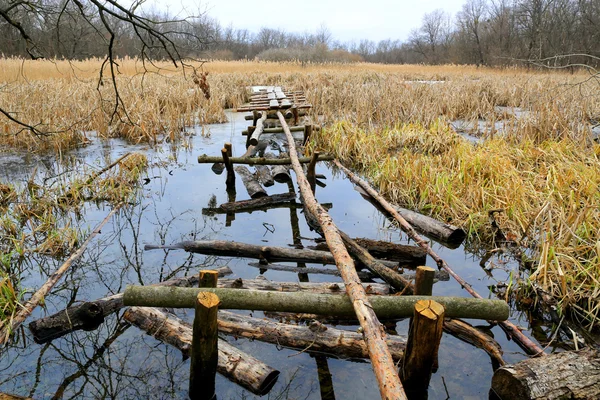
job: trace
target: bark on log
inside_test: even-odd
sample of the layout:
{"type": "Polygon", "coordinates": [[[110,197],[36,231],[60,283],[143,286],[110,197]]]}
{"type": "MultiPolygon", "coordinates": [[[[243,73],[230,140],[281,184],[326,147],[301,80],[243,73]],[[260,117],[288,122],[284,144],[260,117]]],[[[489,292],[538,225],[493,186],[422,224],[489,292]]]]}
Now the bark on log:
{"type": "MultiPolygon", "coordinates": [[[[308,326],[285,324],[263,319],[254,318],[220,310],[218,318],[219,331],[225,333],[236,336],[275,344],[286,347],[315,352],[325,353],[344,358],[369,358],[369,354],[362,334],[356,332],[336,329],[317,323],[308,326]]],[[[402,359],[405,347],[405,339],[394,335],[390,335],[385,339],[394,360],[402,359]]]]}
{"type": "Polygon", "coordinates": [[[54,286],[62,277],[75,261],[80,258],[87,247],[94,237],[100,233],[102,228],[121,207],[124,203],[118,203],[108,214],[94,229],[78,249],[73,253],[69,257],[47,280],[16,313],[14,317],[9,321],[1,321],[0,330],[0,345],[5,344],[11,335],[29,316],[39,304],[48,294],[54,286]]]}
{"type": "MultiPolygon", "coordinates": [[[[263,134],[271,134],[284,133],[284,132],[283,128],[279,127],[275,127],[277,128],[264,128],[263,130],[263,134]]],[[[304,132],[305,127],[302,125],[298,126],[294,126],[290,127],[290,131],[293,132],[304,132]]],[[[243,131],[242,130],[242,135],[247,135],[248,131],[247,130],[243,131]]],[[[290,116],[289,118],[290,118],[294,116],[290,116]]]]}
{"type": "Polygon", "coordinates": [[[369,270],[399,291],[402,291],[406,294],[412,294],[414,290],[412,283],[393,270],[380,263],[368,252],[346,234],[340,230],[339,233],[345,244],[349,252],[360,260],[369,270]]]}
{"type": "MultiPolygon", "coordinates": [[[[286,293],[251,290],[240,290],[224,288],[192,288],[145,286],[136,286],[130,285],[125,289],[123,301],[126,306],[164,307],[171,308],[193,308],[197,294],[201,290],[215,293],[219,296],[221,309],[238,309],[311,313],[342,316],[355,315],[351,299],[345,295],[336,296],[301,292],[286,293]]],[[[446,316],[462,318],[504,320],[508,319],[509,309],[507,303],[501,300],[493,300],[455,297],[401,296],[369,296],[368,299],[371,304],[371,309],[385,319],[408,317],[413,315],[413,308],[415,303],[420,300],[433,300],[443,305],[446,310],[446,316]]],[[[359,283],[360,288],[364,291],[364,287],[359,283]]]]}
{"type": "MultiPolygon", "coordinates": [[[[382,241],[365,238],[353,238],[353,240],[361,247],[368,251],[373,257],[392,261],[396,261],[403,265],[405,264],[414,265],[424,265],[426,261],[427,252],[423,249],[417,246],[405,245],[382,241]]],[[[319,243],[315,246],[307,247],[316,250],[328,250],[326,243],[319,243]]]]}
{"type": "Polygon", "coordinates": [[[267,113],[262,113],[261,117],[257,120],[256,127],[249,140],[249,144],[253,146],[254,146],[258,145],[260,137],[263,131],[264,127],[264,123],[267,118],[267,113]]]}
{"type": "MultiPolygon", "coordinates": [[[[84,302],[60,311],[52,315],[35,320],[29,324],[29,328],[32,333],[35,342],[40,344],[54,340],[74,331],[81,330],[87,331],[97,329],[107,316],[123,308],[123,293],[113,295],[90,302],[84,302]]],[[[193,287],[199,285],[199,279],[198,275],[193,275],[188,277],[176,278],[155,284],[157,286],[172,286],[193,287]]],[[[219,276],[225,276],[233,273],[229,267],[221,267],[216,269],[219,276]]]]}
{"type": "MultiPolygon", "coordinates": [[[[306,249],[298,249],[282,247],[253,245],[244,243],[219,240],[207,240],[203,241],[188,241],[166,246],[160,245],[146,245],[144,250],[161,249],[182,249],[189,252],[211,255],[252,258],[270,261],[280,261],[301,262],[327,264],[335,264],[335,259],[332,253],[306,249]]],[[[394,268],[399,265],[394,262],[383,260],[377,260],[390,268],[394,268]]]]}
{"type": "Polygon", "coordinates": [[[415,392],[419,393],[427,390],[434,365],[437,364],[437,358],[439,346],[443,331],[442,328],[444,317],[444,307],[438,303],[432,300],[424,300],[416,303],[414,310],[414,315],[410,322],[409,335],[405,355],[402,364],[402,380],[406,387],[407,391],[415,392]]]}
{"type": "MultiPolygon", "coordinates": [[[[296,193],[284,193],[261,197],[256,199],[224,203],[218,207],[224,212],[245,212],[267,208],[272,205],[277,204],[294,201],[296,198],[296,193]]],[[[208,213],[215,213],[214,209],[203,208],[203,214],[208,213]]]]}
{"type": "MultiPolygon", "coordinates": [[[[263,157],[231,157],[230,160],[233,164],[260,165],[287,165],[291,164],[290,159],[286,158],[276,159],[267,159],[263,157]]],[[[198,156],[198,163],[215,163],[222,162],[222,157],[209,156],[205,155],[198,156]]],[[[324,154],[319,156],[318,161],[331,161],[335,158],[330,155],[324,154]]],[[[300,157],[299,160],[300,163],[309,163],[311,159],[310,157],[300,157]]]]}
{"type": "MultiPolygon", "coordinates": [[[[231,381],[258,395],[263,395],[269,392],[278,379],[279,372],[253,357],[235,348],[225,341],[218,340],[218,358],[217,371],[231,381]]],[[[124,319],[158,340],[175,347],[181,351],[185,357],[189,357],[192,339],[192,327],[187,323],[174,316],[155,308],[137,307],[132,307],[124,313],[124,319]]]]}
{"type": "MultiPolygon", "coordinates": [[[[341,276],[339,270],[335,269],[323,268],[301,267],[296,267],[288,265],[277,264],[269,263],[248,263],[248,265],[263,270],[269,270],[290,272],[294,273],[303,274],[316,274],[337,276],[341,276]]],[[[367,271],[357,271],[358,276],[361,280],[370,281],[378,277],[367,271]]]]}
{"type": "Polygon", "coordinates": [[[558,353],[539,358],[525,360],[513,365],[507,365],[495,371],[493,378],[491,391],[503,400],[519,400],[542,399],[546,400],[563,399],[600,399],[600,354],[596,350],[586,349],[584,350],[558,353]]]}
{"type": "Polygon", "coordinates": [[[254,199],[267,196],[266,192],[250,171],[246,167],[242,166],[236,166],[235,170],[241,178],[248,193],[251,198],[254,199]]]}
{"type": "MultiPolygon", "coordinates": [[[[347,169],[336,159],[335,164],[346,174],[351,181],[362,188],[370,196],[389,212],[399,224],[402,230],[406,232],[419,246],[423,247],[436,263],[439,269],[444,269],[470,294],[476,298],[483,298],[468,283],[452,270],[449,266],[414,229],[393,207],[390,203],[385,200],[381,195],[366,182],[347,169]]],[[[543,349],[536,344],[530,339],[525,336],[514,324],[509,321],[501,321],[499,324],[504,331],[521,347],[530,355],[545,355],[543,349]]]]}

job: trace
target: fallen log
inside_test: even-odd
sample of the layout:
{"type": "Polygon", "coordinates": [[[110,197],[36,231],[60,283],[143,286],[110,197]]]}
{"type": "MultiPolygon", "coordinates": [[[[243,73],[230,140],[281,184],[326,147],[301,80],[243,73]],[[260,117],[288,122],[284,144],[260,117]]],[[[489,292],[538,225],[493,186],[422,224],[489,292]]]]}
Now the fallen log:
{"type": "Polygon", "coordinates": [[[496,370],[493,376],[491,392],[503,400],[531,400],[542,399],[546,400],[563,399],[600,399],[600,355],[597,350],[585,349],[578,351],[571,351],[552,354],[545,357],[528,359],[513,365],[506,365],[496,370]]]}
{"type": "Polygon", "coordinates": [[[94,229],[78,249],[73,253],[69,257],[55,272],[50,275],[48,279],[15,314],[13,318],[9,321],[0,321],[2,324],[0,327],[0,345],[6,343],[10,336],[29,316],[33,311],[45,298],[54,286],[62,277],[75,261],[79,259],[93,238],[100,233],[102,228],[123,205],[125,203],[118,203],[108,214],[94,229]]]}
{"type": "MultiPolygon", "coordinates": [[[[284,133],[284,132],[283,128],[279,127],[275,127],[277,128],[264,128],[263,130],[263,134],[271,134],[284,133]]],[[[294,126],[290,127],[290,131],[293,132],[304,132],[305,127],[302,125],[300,126],[294,126]]],[[[248,135],[248,131],[244,130],[243,132],[242,130],[242,135],[248,135]]]]}
{"type": "Polygon", "coordinates": [[[257,180],[261,183],[266,187],[268,187],[273,186],[275,182],[270,169],[268,166],[260,165],[256,165],[255,167],[257,180]]]}
{"type": "MultiPolygon", "coordinates": [[[[395,211],[402,215],[405,220],[418,231],[450,248],[457,248],[463,242],[466,237],[466,232],[461,228],[438,220],[411,210],[400,207],[396,205],[391,205],[395,211]]],[[[376,201],[369,193],[359,186],[355,188],[366,200],[372,203],[377,208],[385,214],[389,216],[389,212],[376,201]]]]}
{"type": "MultiPolygon", "coordinates": [[[[219,331],[231,335],[274,344],[285,347],[299,349],[304,351],[324,353],[344,358],[368,358],[369,356],[363,335],[354,331],[341,330],[326,326],[316,322],[308,326],[285,324],[263,319],[254,318],[225,311],[219,311],[218,321],[219,331]]],[[[405,339],[398,336],[390,335],[385,339],[394,360],[401,360],[405,347],[405,339]]]]}
{"type": "MultiPolygon", "coordinates": [[[[119,293],[114,295],[88,302],[84,302],[60,311],[54,314],[33,321],[29,324],[29,328],[32,333],[35,342],[39,344],[45,343],[61,337],[69,333],[79,330],[91,331],[97,329],[104,321],[105,317],[123,308],[123,293],[119,293]]],[[[177,278],[153,284],[157,286],[172,286],[193,287],[198,285],[199,279],[197,273],[192,276],[177,278]]],[[[232,273],[230,267],[221,267],[216,269],[219,277],[225,276],[232,273]]]]}
{"type": "Polygon", "coordinates": [[[412,283],[393,270],[376,261],[374,257],[345,233],[340,230],[339,233],[345,244],[349,252],[360,260],[369,270],[399,291],[402,291],[406,294],[413,294],[414,288],[412,283]]]}
{"type": "MultiPolygon", "coordinates": [[[[225,212],[245,212],[255,210],[276,204],[294,201],[296,197],[296,193],[289,193],[277,194],[268,196],[264,196],[256,199],[224,203],[219,206],[220,209],[225,212]]],[[[203,208],[203,215],[206,210],[211,210],[210,212],[214,213],[213,209],[208,209],[203,208]]]]}
{"type": "MultiPolygon", "coordinates": [[[[248,263],[248,265],[263,270],[269,270],[290,272],[294,273],[303,274],[316,274],[337,276],[341,276],[339,270],[335,269],[323,268],[301,267],[297,267],[286,265],[270,263],[248,263]]],[[[378,277],[367,271],[357,271],[358,275],[360,279],[366,281],[370,281],[378,277]]]]}
{"type": "MultiPolygon", "coordinates": [[[[272,167],[272,173],[274,180],[280,183],[290,182],[291,180],[290,169],[290,165],[277,165],[272,167]]],[[[279,158],[282,159],[289,158],[288,154],[282,151],[279,158]]]]}
{"type": "MultiPolygon", "coordinates": [[[[303,204],[291,200],[281,202],[277,201],[273,203],[259,206],[244,208],[236,209],[228,211],[225,210],[220,207],[207,207],[202,209],[202,214],[205,215],[225,214],[240,213],[251,213],[257,211],[263,211],[265,212],[271,209],[280,208],[285,208],[294,209],[303,208],[303,204]]],[[[322,206],[327,209],[333,208],[332,203],[322,203],[322,206]]],[[[241,201],[239,202],[252,201],[257,201],[265,199],[269,196],[263,198],[248,200],[241,201]]],[[[223,203],[226,204],[233,204],[238,202],[232,202],[230,203],[223,203]]],[[[278,195],[272,195],[275,196],[280,196],[278,195]]]]}
{"type": "MultiPolygon", "coordinates": [[[[197,293],[202,290],[215,293],[220,299],[220,309],[239,309],[324,314],[344,316],[355,315],[351,299],[345,295],[331,295],[302,292],[293,292],[287,293],[271,291],[241,290],[222,288],[196,288],[145,286],[138,286],[128,285],[124,293],[123,301],[126,306],[148,306],[174,308],[193,308],[197,293]]],[[[445,307],[447,317],[504,320],[508,319],[509,309],[507,303],[501,300],[476,299],[472,298],[425,296],[369,296],[369,301],[374,311],[382,318],[397,318],[408,317],[413,314],[414,304],[420,300],[433,300],[445,307]]],[[[364,287],[360,284],[360,288],[364,291],[364,287]]]]}
{"type": "Polygon", "coordinates": [[[254,146],[258,145],[260,136],[263,132],[264,127],[264,123],[267,118],[267,113],[262,113],[261,117],[257,120],[256,127],[256,128],[249,139],[249,144],[253,146],[254,146]]]}
{"type": "MultiPolygon", "coordinates": [[[[276,382],[280,372],[275,370],[254,357],[239,350],[223,340],[218,339],[218,355],[217,372],[233,382],[258,395],[263,395],[269,392],[276,382]]],[[[123,318],[130,323],[134,325],[160,341],[173,346],[181,351],[186,358],[190,356],[192,337],[192,327],[187,323],[156,308],[133,307],[124,313],[123,318]]]]}
{"type": "MultiPolygon", "coordinates": [[[[284,282],[270,281],[265,278],[259,279],[244,279],[239,278],[235,279],[220,279],[217,287],[226,288],[272,291],[285,292],[304,292],[324,294],[343,294],[345,290],[344,284],[335,282],[284,282]]],[[[374,295],[386,295],[390,294],[390,288],[387,284],[373,283],[362,283],[368,293],[374,295]]]]}
{"type": "MultiPolygon", "coordinates": [[[[405,245],[383,241],[364,238],[353,238],[352,240],[369,252],[369,254],[376,258],[400,262],[398,263],[425,265],[426,261],[427,252],[423,249],[417,246],[405,245]]],[[[306,247],[310,249],[327,251],[328,249],[326,243],[317,243],[317,245],[306,247]]]]}
{"type": "Polygon", "coordinates": [[[253,199],[268,196],[265,190],[255,178],[251,172],[247,168],[243,166],[236,166],[235,170],[240,176],[249,196],[253,199]]]}
{"type": "MultiPolygon", "coordinates": [[[[301,262],[325,264],[335,264],[335,259],[332,253],[321,251],[306,249],[298,249],[282,247],[253,245],[244,243],[220,240],[204,240],[202,241],[188,241],[179,243],[172,245],[146,245],[144,250],[161,249],[182,249],[188,252],[212,255],[252,258],[270,261],[280,261],[301,262]]],[[[394,262],[383,260],[378,260],[383,264],[392,268],[399,266],[394,262]]]]}
{"type": "MultiPolygon", "coordinates": [[[[289,158],[268,159],[263,157],[232,157],[228,160],[234,164],[259,165],[289,165],[291,161],[289,158]]],[[[204,155],[198,156],[198,163],[218,163],[222,162],[222,157],[210,156],[204,155]]],[[[318,161],[332,161],[335,157],[325,154],[319,155],[318,161]]],[[[300,163],[309,163],[311,159],[310,157],[302,157],[298,159],[300,163]]]]}
{"type": "MultiPolygon", "coordinates": [[[[424,240],[404,218],[374,189],[366,182],[357,176],[345,167],[336,159],[335,164],[345,173],[352,182],[359,186],[370,196],[389,212],[399,224],[402,230],[408,234],[419,246],[423,247],[436,263],[439,269],[444,269],[470,294],[476,298],[483,298],[468,283],[452,270],[448,264],[432,249],[428,242],[424,240]]],[[[504,331],[520,346],[530,355],[544,355],[544,350],[528,338],[510,321],[501,321],[499,324],[504,331]]]]}

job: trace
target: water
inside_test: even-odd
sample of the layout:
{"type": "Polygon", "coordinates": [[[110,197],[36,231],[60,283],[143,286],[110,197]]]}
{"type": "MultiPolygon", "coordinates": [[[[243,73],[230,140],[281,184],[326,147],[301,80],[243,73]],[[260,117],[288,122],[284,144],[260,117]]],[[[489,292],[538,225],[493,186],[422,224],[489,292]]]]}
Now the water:
{"type": "MultiPolygon", "coordinates": [[[[38,308],[28,322],[63,309],[74,302],[91,300],[123,291],[127,284],[150,284],[169,277],[193,274],[200,268],[227,265],[235,272],[232,277],[255,278],[259,271],[247,265],[250,260],[188,254],[183,251],[142,251],[145,244],[172,244],[183,240],[220,239],[277,246],[293,245],[290,208],[235,214],[235,220],[227,227],[225,214],[210,216],[201,214],[213,196],[218,204],[228,201],[225,189],[225,175],[215,175],[208,164],[197,164],[199,154],[219,155],[224,142],[232,142],[234,156],[245,152],[244,139],[239,133],[248,125],[241,114],[228,113],[229,123],[205,127],[211,136],[202,137],[198,126],[184,146],[167,144],[154,148],[142,145],[132,146],[118,140],[99,142],[71,154],[76,161],[69,165],[102,165],[131,150],[144,152],[149,157],[148,183],[142,187],[138,202],[117,214],[47,298],[46,309],[38,308]]],[[[183,360],[180,352],[157,341],[136,328],[125,325],[119,315],[111,315],[97,331],[77,332],[44,345],[35,345],[27,329],[17,344],[4,350],[0,357],[0,391],[35,398],[76,398],[163,399],[188,397],[189,360],[183,360]]],[[[266,399],[320,399],[319,373],[327,377],[323,364],[328,366],[337,399],[378,399],[379,393],[370,364],[332,358],[315,358],[310,354],[259,342],[227,337],[232,344],[281,371],[278,382],[266,399]]],[[[439,354],[439,370],[432,376],[429,399],[487,399],[493,371],[490,358],[482,351],[444,333],[439,354]]],[[[319,163],[317,172],[325,175],[326,188],[317,188],[317,199],[323,203],[334,203],[330,213],[337,225],[349,235],[407,243],[407,238],[355,191],[351,183],[341,176],[334,176],[325,163],[319,163]]],[[[505,280],[515,265],[500,258],[490,260],[501,266],[488,275],[479,265],[480,259],[461,248],[452,251],[436,243],[433,248],[485,298],[490,292],[489,286],[505,280]]],[[[0,156],[0,180],[25,183],[37,165],[39,174],[58,174],[63,168],[52,157],[11,154],[0,156]]],[[[47,279],[35,266],[46,262],[45,270],[52,271],[60,265],[61,261],[38,257],[24,274],[22,284],[33,290],[47,279]]],[[[526,356],[497,326],[490,328],[503,348],[506,362],[517,362],[526,356]]],[[[218,398],[223,399],[251,399],[255,396],[219,376],[217,380],[218,398]]],[[[87,205],[81,224],[92,229],[111,209],[106,205],[87,205]]],[[[436,283],[433,294],[468,296],[456,282],[436,283]]],[[[297,213],[304,245],[310,245],[317,235],[308,228],[302,214],[297,213]]],[[[267,270],[265,278],[281,281],[298,281],[298,274],[267,270]]],[[[519,326],[528,327],[527,317],[515,311],[510,319],[519,326]]],[[[287,192],[287,184],[278,184],[266,190],[271,194],[287,192]]],[[[310,281],[334,281],[340,278],[322,275],[310,275],[310,281]]],[[[246,199],[247,195],[241,181],[237,179],[237,199],[246,199]]],[[[407,335],[408,320],[397,323],[398,334],[407,335]]],[[[179,316],[191,321],[191,311],[177,310],[179,316]]],[[[470,321],[477,325],[486,325],[485,321],[470,321]]],[[[356,325],[337,328],[356,330],[356,325]]],[[[436,266],[429,258],[427,265],[436,266]]]]}

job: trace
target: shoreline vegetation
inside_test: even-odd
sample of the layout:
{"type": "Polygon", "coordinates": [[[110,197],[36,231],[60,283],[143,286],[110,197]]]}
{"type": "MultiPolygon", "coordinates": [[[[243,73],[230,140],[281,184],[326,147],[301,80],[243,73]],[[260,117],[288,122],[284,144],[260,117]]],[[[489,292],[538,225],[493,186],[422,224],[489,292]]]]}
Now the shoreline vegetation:
{"type": "MultiPolygon", "coordinates": [[[[111,85],[98,83],[101,60],[71,61],[13,59],[0,59],[0,102],[28,123],[48,132],[48,136],[36,137],[5,118],[0,119],[0,148],[59,152],[86,145],[94,134],[101,138],[121,137],[133,143],[182,139],[191,126],[225,121],[225,109],[238,107],[247,100],[246,87],[253,85],[276,85],[303,91],[313,107],[308,122],[324,126],[313,137],[309,147],[331,153],[375,184],[390,201],[464,228],[470,240],[489,251],[504,247],[522,262],[509,285],[518,299],[534,298],[539,288],[555,297],[559,311],[566,311],[587,328],[597,327],[600,308],[600,193],[600,147],[591,128],[600,121],[600,97],[597,84],[586,71],[577,72],[443,65],[324,64],[214,61],[181,71],[160,62],[147,72],[133,59],[119,60],[118,89],[124,105],[113,116],[114,96],[111,85]],[[198,74],[205,76],[209,91],[198,82],[198,74]],[[467,128],[458,130],[456,120],[467,128]]],[[[1,191],[0,204],[16,194],[15,189],[7,186],[6,197],[1,191]]]]}

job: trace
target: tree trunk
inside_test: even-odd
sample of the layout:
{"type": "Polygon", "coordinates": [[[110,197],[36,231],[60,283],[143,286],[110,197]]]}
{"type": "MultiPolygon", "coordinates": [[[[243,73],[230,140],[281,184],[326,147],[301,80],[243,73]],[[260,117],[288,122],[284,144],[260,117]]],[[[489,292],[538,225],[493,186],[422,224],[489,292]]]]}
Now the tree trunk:
{"type": "MultiPolygon", "coordinates": [[[[277,380],[279,372],[253,357],[235,348],[225,341],[218,340],[218,358],[217,371],[228,379],[253,393],[261,396],[269,392],[277,380]]],[[[192,340],[192,327],[187,323],[174,316],[155,308],[133,307],[123,314],[124,319],[158,340],[175,347],[181,351],[185,357],[189,357],[192,340]]]]}
{"type": "MultiPolygon", "coordinates": [[[[332,253],[306,249],[298,249],[282,247],[253,245],[244,243],[220,240],[205,240],[203,241],[189,241],[167,246],[159,245],[146,245],[144,250],[159,249],[183,249],[188,252],[213,255],[252,258],[270,261],[284,261],[326,264],[336,264],[335,259],[332,253]]],[[[377,260],[383,264],[392,268],[398,267],[398,263],[384,260],[377,260]]]]}
{"type": "MultiPolygon", "coordinates": [[[[405,245],[382,241],[364,238],[353,238],[352,240],[358,245],[366,250],[372,257],[398,262],[402,265],[425,265],[427,254],[425,250],[417,246],[405,245]]],[[[317,250],[324,250],[329,251],[325,243],[320,243],[315,246],[309,248],[317,250]]]]}
{"type": "Polygon", "coordinates": [[[572,351],[553,354],[545,357],[528,359],[513,365],[507,365],[495,371],[492,381],[492,390],[501,400],[529,400],[542,399],[546,400],[561,399],[600,399],[600,360],[598,351],[586,349],[579,351],[572,351]]]}
{"type": "Polygon", "coordinates": [[[488,353],[492,360],[493,365],[500,366],[506,365],[502,356],[503,352],[499,343],[492,337],[482,332],[478,329],[463,321],[458,319],[452,319],[446,318],[444,322],[443,329],[448,333],[469,344],[482,349],[488,353]]]}
{"type": "MultiPolygon", "coordinates": [[[[52,315],[35,320],[29,324],[29,328],[33,335],[34,341],[39,344],[48,342],[61,337],[69,333],[79,330],[84,330],[88,331],[96,329],[103,322],[105,317],[123,308],[123,293],[113,295],[90,302],[84,302],[60,311],[52,315]]],[[[197,274],[188,277],[176,278],[155,284],[158,286],[172,286],[193,287],[198,286],[199,279],[197,274]]],[[[229,267],[221,267],[216,269],[219,276],[223,276],[233,273],[229,267]]]]}
{"type": "Polygon", "coordinates": [[[257,120],[256,127],[249,140],[249,144],[253,146],[254,146],[258,145],[259,139],[261,135],[263,132],[264,127],[264,123],[267,118],[267,113],[262,113],[261,117],[257,120]]]}
{"type": "MultiPolygon", "coordinates": [[[[276,344],[281,346],[334,355],[345,358],[369,358],[369,354],[362,334],[353,331],[341,330],[326,326],[316,322],[308,326],[302,325],[283,324],[265,319],[254,318],[220,310],[218,318],[219,331],[235,336],[276,344]]],[[[385,339],[395,360],[401,359],[403,355],[405,346],[405,340],[398,336],[390,335],[385,339]]]]}
{"type": "Polygon", "coordinates": [[[242,166],[236,166],[235,170],[241,178],[244,185],[247,191],[249,196],[253,199],[268,196],[265,190],[256,179],[252,173],[246,167],[242,166]]]}
{"type": "MultiPolygon", "coordinates": [[[[127,306],[137,306],[179,308],[193,308],[198,291],[209,291],[218,295],[221,301],[220,309],[237,309],[292,312],[347,316],[355,315],[352,301],[349,297],[344,295],[336,296],[303,292],[294,292],[288,293],[251,290],[242,290],[223,288],[191,288],[148,286],[127,286],[124,293],[123,304],[127,306]]],[[[446,311],[446,316],[451,317],[479,319],[489,319],[501,321],[508,319],[509,309],[507,303],[501,300],[494,300],[454,297],[402,296],[369,296],[370,309],[381,317],[387,319],[413,316],[414,304],[420,300],[433,300],[443,305],[446,311]]],[[[359,283],[360,289],[364,292],[364,287],[359,283]]]]}
{"type": "Polygon", "coordinates": [[[219,206],[223,211],[228,212],[234,212],[249,211],[262,208],[267,208],[271,205],[276,204],[293,201],[297,198],[295,193],[282,193],[250,200],[246,200],[228,203],[224,203],[219,206]]]}
{"type": "MultiPolygon", "coordinates": [[[[230,160],[233,164],[262,165],[289,165],[292,161],[288,158],[269,159],[262,157],[231,157],[230,160]]],[[[222,157],[202,155],[198,157],[198,163],[218,163],[222,162],[222,157]]],[[[335,158],[330,155],[324,154],[319,156],[318,161],[331,161],[335,158]]],[[[309,163],[311,159],[310,157],[302,157],[297,160],[301,163],[309,163]]]]}

